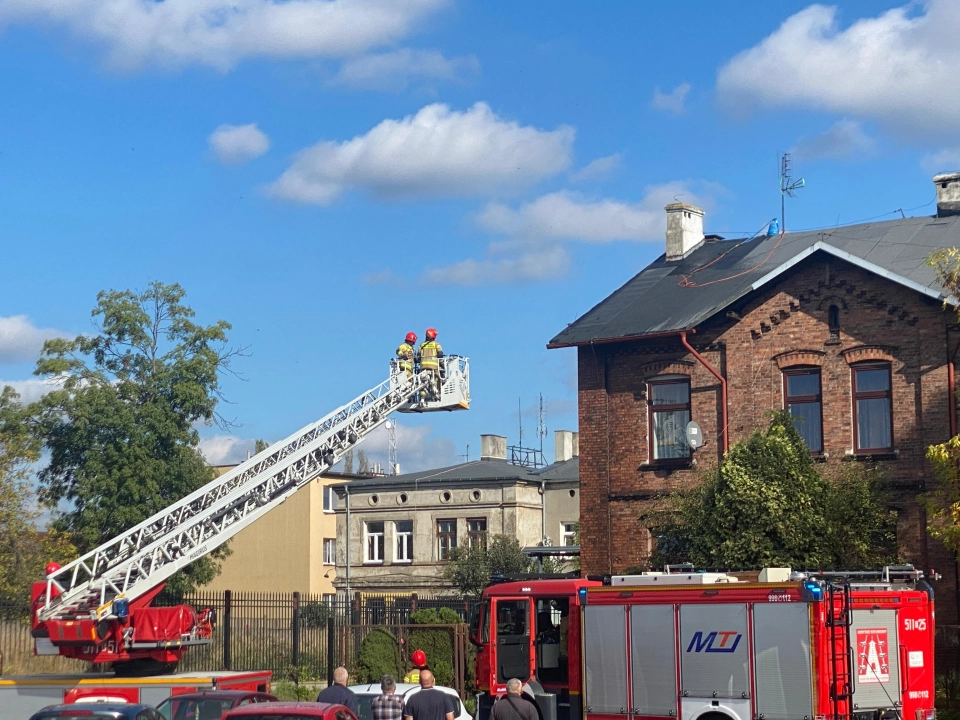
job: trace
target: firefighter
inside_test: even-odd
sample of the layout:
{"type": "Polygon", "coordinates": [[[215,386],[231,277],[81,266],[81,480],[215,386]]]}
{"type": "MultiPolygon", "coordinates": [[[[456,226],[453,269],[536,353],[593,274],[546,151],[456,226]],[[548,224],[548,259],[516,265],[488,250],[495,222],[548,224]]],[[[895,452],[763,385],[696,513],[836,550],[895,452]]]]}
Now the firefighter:
{"type": "Polygon", "coordinates": [[[440,382],[440,364],[439,360],[443,357],[443,353],[441,345],[436,340],[438,332],[432,327],[427,329],[425,334],[426,340],[420,344],[419,351],[419,355],[420,369],[430,371],[433,376],[432,391],[435,396],[439,396],[440,382]]]}
{"type": "Polygon", "coordinates": [[[413,332],[408,332],[403,343],[397,348],[396,353],[400,361],[399,366],[402,371],[406,372],[407,376],[411,377],[413,373],[415,356],[415,348],[417,340],[417,335],[413,332]]]}

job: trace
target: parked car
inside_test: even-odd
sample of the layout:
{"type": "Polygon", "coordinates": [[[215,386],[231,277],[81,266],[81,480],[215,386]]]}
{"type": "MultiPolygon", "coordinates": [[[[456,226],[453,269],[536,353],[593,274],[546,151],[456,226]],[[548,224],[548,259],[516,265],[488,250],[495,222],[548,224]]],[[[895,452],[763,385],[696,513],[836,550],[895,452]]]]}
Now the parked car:
{"type": "Polygon", "coordinates": [[[162,720],[162,716],[151,706],[142,704],[126,703],[116,703],[84,702],[49,706],[32,715],[29,720],[162,720]]]}
{"type": "Polygon", "coordinates": [[[266,693],[237,690],[210,690],[174,695],[164,700],[157,706],[157,710],[164,720],[219,720],[231,709],[251,704],[277,702],[277,697],[266,693]]]}
{"type": "Polygon", "coordinates": [[[338,720],[357,720],[356,716],[345,706],[337,704],[310,702],[276,702],[253,705],[247,705],[231,710],[224,716],[224,720],[301,720],[305,719],[338,720]]]}
{"type": "MultiPolygon", "coordinates": [[[[379,683],[356,685],[349,687],[357,695],[360,720],[373,720],[371,705],[373,699],[381,694],[381,689],[379,683]]],[[[472,716],[467,712],[457,693],[454,689],[444,686],[435,686],[436,689],[448,695],[456,710],[454,714],[455,720],[472,720],[472,716]]],[[[397,683],[395,693],[403,697],[404,701],[421,689],[419,684],[397,683]]]]}

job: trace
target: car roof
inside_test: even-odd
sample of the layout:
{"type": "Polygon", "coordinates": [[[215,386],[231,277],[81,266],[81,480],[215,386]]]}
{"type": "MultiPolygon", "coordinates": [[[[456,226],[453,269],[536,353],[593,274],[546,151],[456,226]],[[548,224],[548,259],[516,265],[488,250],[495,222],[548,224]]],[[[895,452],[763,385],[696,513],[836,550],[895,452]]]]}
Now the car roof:
{"type": "MultiPolygon", "coordinates": [[[[368,683],[370,684],[354,685],[348,688],[358,694],[374,694],[379,695],[382,691],[379,683],[368,683]]],[[[403,696],[414,690],[420,690],[420,685],[411,683],[396,683],[395,694],[403,696]]],[[[439,690],[448,694],[459,696],[455,690],[446,686],[435,685],[433,689],[439,690]]]]}
{"type": "Polygon", "coordinates": [[[193,692],[174,695],[170,696],[166,700],[214,699],[233,699],[252,696],[260,696],[275,697],[268,693],[246,690],[202,690],[193,692]]]}
{"type": "Polygon", "coordinates": [[[319,702],[304,702],[274,702],[265,704],[247,705],[232,709],[228,712],[228,717],[241,717],[245,715],[282,715],[287,712],[298,711],[313,711],[317,716],[321,716],[331,709],[344,709],[350,711],[344,705],[319,702]]]}
{"type": "Polygon", "coordinates": [[[54,705],[43,708],[40,712],[68,710],[96,710],[119,711],[127,711],[133,709],[141,710],[144,709],[153,709],[151,705],[136,703],[110,702],[88,702],[84,703],[74,703],[54,705]]]}

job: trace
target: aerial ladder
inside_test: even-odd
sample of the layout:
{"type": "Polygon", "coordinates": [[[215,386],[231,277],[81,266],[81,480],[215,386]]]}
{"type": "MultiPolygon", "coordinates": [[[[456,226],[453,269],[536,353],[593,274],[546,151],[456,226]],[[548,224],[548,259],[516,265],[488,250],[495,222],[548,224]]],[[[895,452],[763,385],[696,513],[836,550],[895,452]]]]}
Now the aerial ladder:
{"type": "Polygon", "coordinates": [[[50,564],[45,581],[34,583],[32,594],[32,632],[38,654],[57,654],[94,663],[110,663],[118,673],[137,674],[172,671],[187,647],[212,642],[214,616],[208,609],[197,613],[191,606],[150,607],[167,579],[190,563],[210,553],[335,464],[395,411],[415,413],[469,409],[469,359],[453,355],[440,358],[439,373],[418,367],[408,374],[395,359],[391,362],[389,378],[328,415],[271,446],[182,499],[63,567],[50,564]]]}

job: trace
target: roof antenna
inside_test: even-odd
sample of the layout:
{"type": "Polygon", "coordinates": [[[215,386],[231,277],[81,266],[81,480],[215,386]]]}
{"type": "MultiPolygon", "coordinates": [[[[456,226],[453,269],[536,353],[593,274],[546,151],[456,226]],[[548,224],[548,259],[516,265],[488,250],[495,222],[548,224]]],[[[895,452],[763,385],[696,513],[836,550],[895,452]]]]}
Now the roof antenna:
{"type": "Polygon", "coordinates": [[[780,179],[781,207],[781,233],[786,233],[785,218],[785,199],[787,196],[796,198],[797,196],[795,191],[805,186],[805,179],[802,177],[794,182],[791,175],[790,160],[790,153],[783,153],[780,160],[780,179]]]}

